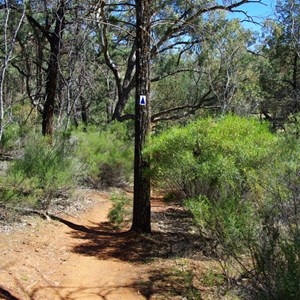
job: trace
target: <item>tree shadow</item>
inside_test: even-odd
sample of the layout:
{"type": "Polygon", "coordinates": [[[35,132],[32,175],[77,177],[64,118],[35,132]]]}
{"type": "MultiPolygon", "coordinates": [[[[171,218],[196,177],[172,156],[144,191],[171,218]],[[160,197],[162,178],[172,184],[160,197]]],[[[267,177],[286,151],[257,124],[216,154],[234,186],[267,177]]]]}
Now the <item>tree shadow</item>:
{"type": "Polygon", "coordinates": [[[0,299],[7,300],[19,300],[19,298],[18,298],[13,295],[7,290],[1,287],[0,288],[0,299]]]}
{"type": "Polygon", "coordinates": [[[135,286],[131,286],[125,285],[127,286],[118,285],[120,286],[104,286],[106,287],[100,286],[88,287],[66,286],[49,286],[39,287],[35,289],[28,295],[29,299],[34,300],[39,300],[41,296],[46,294],[56,300],[68,300],[83,299],[87,298],[89,299],[94,298],[92,299],[106,300],[110,298],[112,294],[118,293],[120,294],[122,293],[122,289],[135,288],[135,286]]]}
{"type": "Polygon", "coordinates": [[[193,277],[192,273],[184,272],[177,272],[177,270],[168,269],[164,270],[158,268],[151,271],[147,280],[143,281],[136,282],[135,285],[136,290],[138,290],[141,295],[147,299],[153,299],[154,296],[159,297],[162,299],[172,299],[180,297],[180,299],[201,299],[201,295],[199,290],[193,285],[193,277]]]}
{"type": "Polygon", "coordinates": [[[112,226],[108,223],[93,224],[93,226],[82,226],[54,216],[54,219],[63,223],[74,230],[69,233],[74,238],[83,240],[81,244],[74,246],[73,252],[83,255],[96,257],[100,259],[108,259],[112,258],[132,262],[144,262],[156,258],[190,258],[201,257],[207,252],[208,242],[193,225],[191,214],[180,206],[174,206],[162,208],[159,204],[159,210],[153,212],[152,216],[153,232],[151,235],[142,235],[127,231],[125,232],[115,231],[112,226]]]}

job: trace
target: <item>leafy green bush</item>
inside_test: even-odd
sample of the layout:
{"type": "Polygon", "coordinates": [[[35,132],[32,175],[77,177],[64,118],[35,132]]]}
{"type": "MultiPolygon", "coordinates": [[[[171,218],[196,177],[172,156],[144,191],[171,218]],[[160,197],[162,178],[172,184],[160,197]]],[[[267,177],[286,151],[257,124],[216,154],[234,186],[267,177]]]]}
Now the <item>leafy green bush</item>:
{"type": "Polygon", "coordinates": [[[113,206],[108,215],[110,222],[116,226],[117,228],[121,226],[125,221],[126,216],[128,215],[128,211],[127,209],[130,203],[130,199],[124,194],[113,194],[111,197],[111,201],[113,202],[113,206]]]}
{"type": "Polygon", "coordinates": [[[71,159],[72,155],[72,149],[70,144],[66,141],[59,142],[52,146],[46,138],[34,135],[29,137],[26,145],[24,149],[24,153],[21,158],[15,160],[8,171],[8,176],[0,181],[1,186],[0,197],[1,201],[11,205],[19,204],[23,202],[28,204],[46,209],[49,205],[52,198],[60,195],[72,187],[76,179],[75,174],[77,173],[74,165],[71,159]]]}
{"type": "Polygon", "coordinates": [[[152,139],[151,144],[147,149],[152,157],[154,175],[160,180],[164,181],[174,190],[180,190],[185,198],[190,199],[185,203],[194,215],[197,222],[205,234],[218,240],[226,251],[242,252],[250,241],[254,241],[257,236],[256,218],[252,202],[246,201],[251,190],[249,182],[249,175],[255,174],[267,166],[272,155],[277,141],[276,137],[270,133],[267,126],[252,119],[241,118],[236,116],[227,116],[227,117],[215,120],[211,118],[202,119],[183,127],[176,127],[152,139]],[[247,240],[243,239],[247,235],[247,240]]]}
{"type": "Polygon", "coordinates": [[[3,149],[6,151],[15,150],[21,147],[27,141],[23,141],[26,139],[32,134],[34,130],[40,132],[39,124],[41,124],[37,120],[39,116],[36,109],[33,109],[31,104],[30,103],[26,104],[17,104],[13,106],[11,114],[11,122],[5,126],[3,136],[0,142],[0,150],[3,149]],[[38,127],[36,126],[38,123],[38,127]]]}
{"type": "Polygon", "coordinates": [[[153,138],[146,151],[152,156],[152,168],[153,176],[159,181],[163,181],[170,189],[175,191],[179,190],[183,193],[185,197],[194,197],[200,194],[216,199],[222,196],[224,197],[243,193],[247,171],[259,168],[266,164],[271,153],[276,139],[268,130],[267,125],[261,124],[255,120],[251,119],[240,118],[236,116],[228,116],[218,120],[210,118],[199,120],[190,124],[185,127],[175,127],[153,138]]]}
{"type": "Polygon", "coordinates": [[[245,249],[252,243],[256,242],[258,236],[257,217],[252,205],[246,201],[242,201],[237,197],[226,198],[218,199],[218,201],[211,200],[203,196],[199,196],[192,199],[188,199],[185,203],[186,207],[192,212],[196,223],[200,228],[202,232],[206,237],[213,238],[221,246],[218,250],[220,254],[226,256],[229,254],[239,255],[244,253],[245,249]]]}
{"type": "Polygon", "coordinates": [[[213,240],[222,263],[234,260],[238,267],[236,276],[247,275],[259,293],[258,297],[269,299],[300,299],[300,192],[300,141],[297,135],[299,131],[293,127],[290,133],[284,136],[277,136],[270,133],[266,125],[251,119],[246,119],[232,116],[215,120],[210,118],[197,121],[184,127],[176,127],[152,139],[147,150],[152,157],[153,163],[153,173],[156,179],[163,181],[174,190],[180,190],[186,199],[185,203],[192,213],[203,234],[213,240]]]}
{"type": "Polygon", "coordinates": [[[270,163],[268,168],[251,177],[252,182],[250,199],[256,204],[256,214],[259,218],[260,229],[257,242],[252,244],[253,262],[258,276],[259,284],[259,288],[267,299],[300,299],[300,186],[300,166],[299,138],[293,133],[288,133],[283,135],[279,141],[277,148],[277,157],[270,163]]]}
{"type": "Polygon", "coordinates": [[[113,123],[106,130],[100,131],[94,128],[88,128],[87,132],[75,132],[74,135],[77,142],[77,151],[76,155],[84,165],[83,170],[84,173],[89,182],[96,186],[115,186],[120,187],[127,183],[131,179],[133,167],[133,146],[127,134],[127,130],[124,124],[118,123],[113,123]]]}
{"type": "Polygon", "coordinates": [[[11,150],[15,145],[20,135],[19,130],[19,126],[14,124],[12,124],[6,127],[0,143],[0,149],[9,150],[11,150]]]}

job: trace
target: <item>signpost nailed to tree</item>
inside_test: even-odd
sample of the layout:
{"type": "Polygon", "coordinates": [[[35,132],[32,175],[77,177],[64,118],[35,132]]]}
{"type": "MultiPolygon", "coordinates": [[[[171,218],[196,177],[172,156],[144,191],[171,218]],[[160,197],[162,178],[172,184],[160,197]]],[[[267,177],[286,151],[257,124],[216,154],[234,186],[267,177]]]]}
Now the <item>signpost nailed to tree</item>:
{"type": "Polygon", "coordinates": [[[133,221],[131,230],[135,232],[146,233],[151,233],[150,210],[150,178],[149,173],[150,165],[148,159],[142,152],[147,136],[150,131],[150,108],[149,104],[150,78],[150,0],[136,0],[136,79],[135,114],[135,147],[134,170],[134,192],[133,215],[133,221]]]}

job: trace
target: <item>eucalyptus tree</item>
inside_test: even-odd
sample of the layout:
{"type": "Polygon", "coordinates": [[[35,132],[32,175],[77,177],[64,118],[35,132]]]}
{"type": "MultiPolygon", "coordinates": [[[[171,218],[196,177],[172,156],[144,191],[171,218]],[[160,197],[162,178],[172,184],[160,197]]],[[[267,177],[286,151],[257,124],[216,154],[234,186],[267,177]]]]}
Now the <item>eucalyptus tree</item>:
{"type": "Polygon", "coordinates": [[[252,45],[254,44],[255,38],[252,32],[243,28],[238,19],[230,20],[224,19],[222,28],[217,32],[206,40],[203,44],[203,50],[198,59],[204,60],[203,67],[207,76],[207,81],[215,97],[215,102],[219,107],[222,114],[230,112],[234,112],[242,114],[246,114],[257,111],[260,105],[259,92],[259,58],[250,50],[252,45]]]}
{"type": "Polygon", "coordinates": [[[14,1],[4,1],[4,3],[0,3],[0,20],[3,26],[1,26],[1,33],[3,38],[1,40],[1,54],[0,77],[0,142],[4,131],[4,109],[5,111],[4,102],[4,84],[6,72],[12,58],[16,41],[17,35],[23,22],[25,15],[25,1],[18,1],[22,8],[19,14],[15,14],[11,7],[14,3],[14,1]]]}
{"type": "MultiPolygon", "coordinates": [[[[149,34],[151,38],[149,49],[150,53],[152,80],[156,82],[161,79],[186,71],[188,72],[193,71],[193,67],[185,68],[178,68],[157,76],[153,67],[155,63],[165,58],[164,54],[178,54],[178,60],[183,58],[184,54],[200,46],[204,38],[208,26],[213,27],[216,32],[219,28],[217,23],[211,23],[209,26],[209,16],[214,13],[221,10],[233,12],[239,8],[243,4],[250,2],[254,2],[258,3],[261,1],[227,1],[223,4],[219,4],[213,1],[188,1],[161,0],[151,2],[150,7],[150,21],[149,34]]],[[[135,74],[136,53],[135,12],[135,1],[127,1],[125,2],[112,0],[108,2],[104,1],[99,2],[96,18],[100,47],[106,64],[113,75],[117,92],[117,97],[112,109],[112,119],[123,120],[134,118],[134,114],[124,114],[124,109],[134,88],[136,83],[135,74]]],[[[159,116],[152,116],[152,120],[158,120],[162,117],[161,113],[159,116]]],[[[210,94],[206,95],[207,91],[203,93],[204,98],[212,96],[210,94]]],[[[199,96],[199,102],[204,100],[199,96]]]]}
{"type": "MultiPolygon", "coordinates": [[[[113,115],[113,119],[123,120],[131,117],[135,118],[135,163],[133,224],[132,231],[147,233],[151,232],[150,219],[150,189],[149,162],[142,150],[150,130],[151,121],[158,117],[150,115],[150,78],[151,74],[150,65],[159,54],[167,51],[174,50],[179,47],[179,57],[192,45],[200,42],[193,39],[191,32],[197,28],[198,20],[206,15],[219,10],[234,11],[244,4],[251,2],[259,3],[261,1],[250,1],[246,0],[236,1],[227,1],[221,4],[213,1],[150,1],[137,0],[124,2],[116,1],[101,1],[98,10],[97,19],[99,26],[99,34],[105,61],[114,76],[118,92],[118,96],[113,115]],[[135,86],[136,91],[135,98],[135,115],[121,115],[128,100],[130,92],[135,86]],[[111,50],[112,40],[117,46],[113,49],[121,51],[125,42],[127,47],[131,45],[126,58],[122,58],[123,68],[114,57],[111,50]],[[108,34],[108,26],[116,29],[108,34]],[[110,18],[114,23],[110,26],[110,18]]],[[[177,107],[167,111],[158,113],[161,115],[176,111],[188,110],[192,112],[203,104],[200,102],[194,105],[188,105],[177,107]]]]}
{"type": "Polygon", "coordinates": [[[65,26],[65,17],[68,1],[64,0],[59,0],[54,2],[43,1],[43,4],[45,16],[41,22],[35,17],[35,5],[39,5],[31,0],[27,5],[27,11],[26,16],[30,25],[42,35],[44,39],[48,42],[50,47],[45,87],[45,99],[43,104],[42,121],[42,131],[43,135],[53,136],[54,124],[54,118],[55,100],[59,70],[59,64],[61,53],[63,33],[65,26]]]}
{"type": "Polygon", "coordinates": [[[262,51],[263,55],[267,58],[261,73],[261,82],[262,88],[265,94],[265,101],[262,106],[262,113],[269,119],[276,123],[285,121],[290,114],[298,113],[300,110],[300,100],[299,96],[300,92],[300,4],[299,0],[286,0],[277,2],[276,11],[276,19],[266,24],[265,29],[266,32],[265,45],[262,51]]]}
{"type": "MultiPolygon", "coordinates": [[[[67,127],[71,116],[76,123],[79,115],[83,118],[83,122],[87,123],[87,112],[92,90],[98,91],[94,86],[93,73],[97,74],[94,62],[97,54],[94,48],[93,41],[94,32],[87,19],[91,9],[90,1],[64,0],[45,0],[41,1],[27,0],[26,5],[24,26],[16,37],[19,53],[12,65],[19,73],[20,81],[25,81],[26,91],[31,107],[30,114],[35,107],[40,112],[42,119],[42,133],[49,136],[53,136],[56,116],[58,125],[66,122],[67,127]]],[[[10,7],[16,14],[21,9],[20,2],[16,1],[10,7]]]]}

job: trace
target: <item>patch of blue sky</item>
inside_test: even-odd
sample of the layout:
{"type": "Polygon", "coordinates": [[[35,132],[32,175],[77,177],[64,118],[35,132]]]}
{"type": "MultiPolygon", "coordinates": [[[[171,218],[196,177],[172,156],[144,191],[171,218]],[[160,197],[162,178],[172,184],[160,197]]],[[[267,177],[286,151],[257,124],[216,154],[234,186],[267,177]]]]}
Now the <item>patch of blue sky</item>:
{"type": "Polygon", "coordinates": [[[263,23],[266,19],[271,19],[275,17],[275,12],[276,0],[262,0],[261,3],[248,3],[243,5],[236,9],[237,10],[243,11],[247,14],[241,13],[243,12],[228,13],[228,19],[231,19],[238,18],[242,21],[242,25],[247,29],[251,29],[251,30],[260,32],[261,31],[261,27],[263,23]],[[249,18],[246,17],[249,16],[249,18]],[[253,22],[250,21],[253,20],[253,22]]]}

